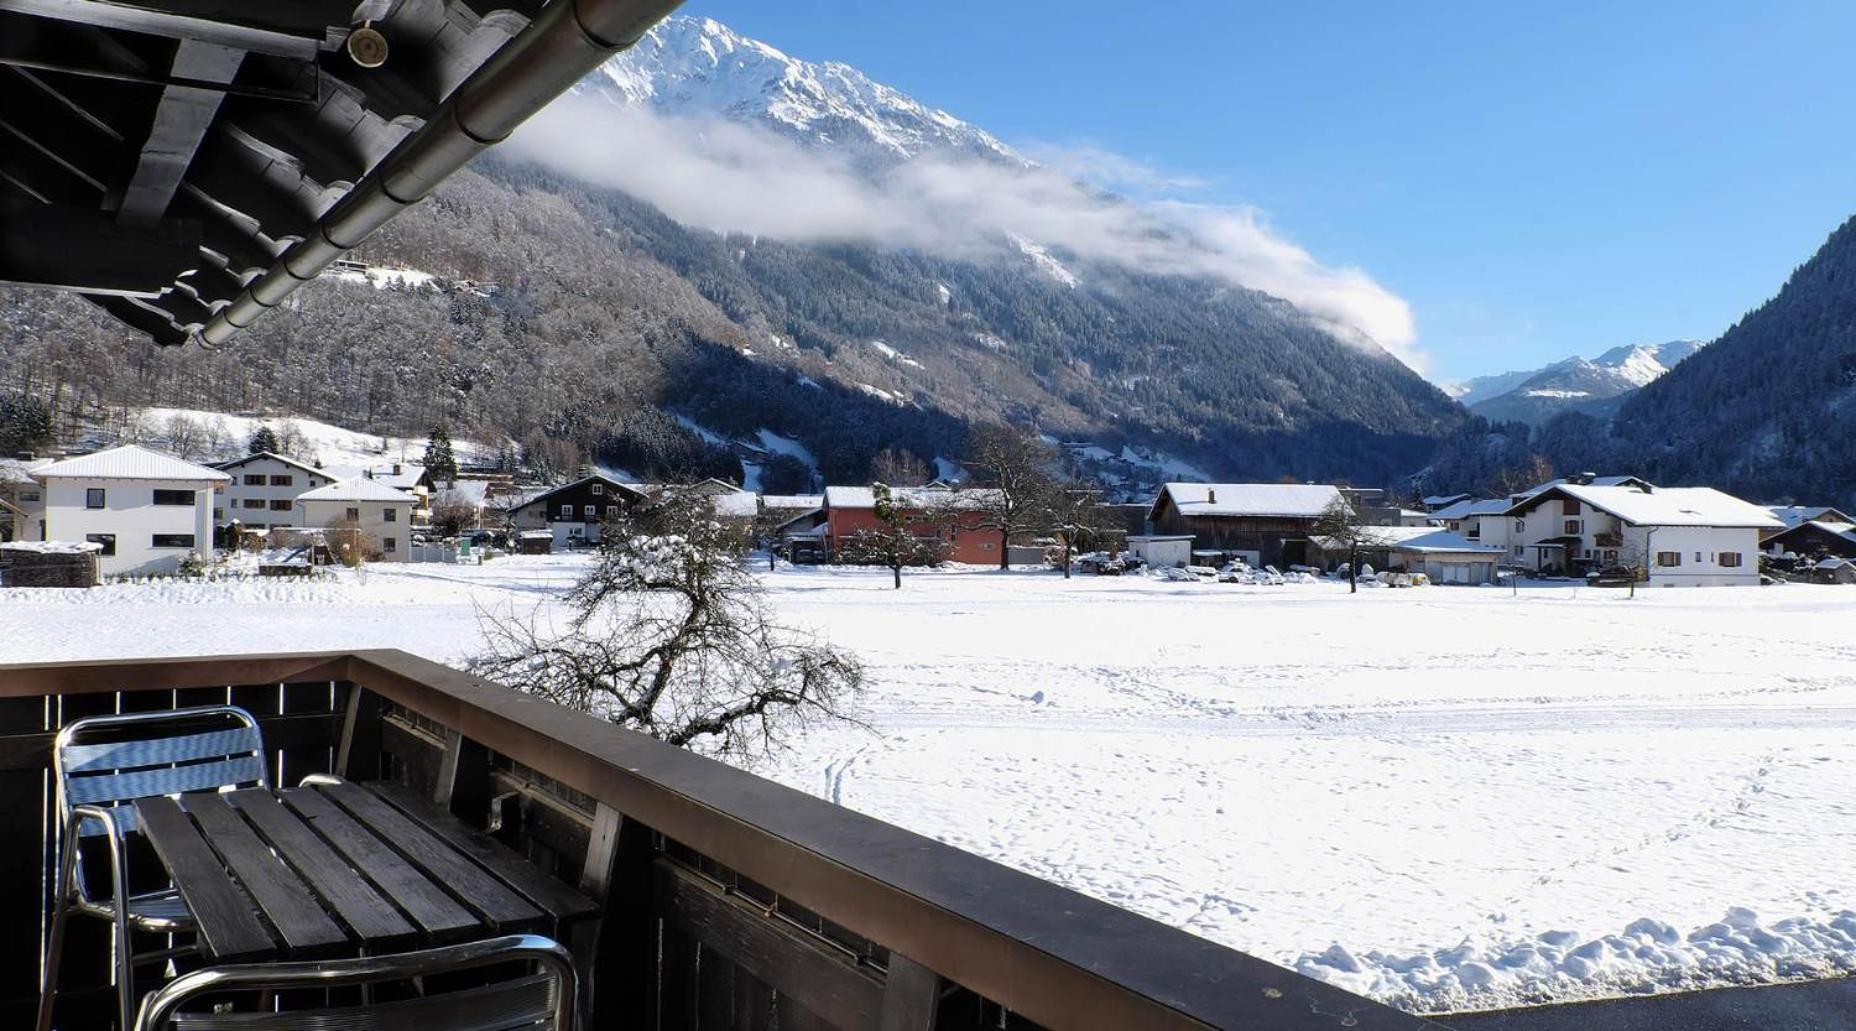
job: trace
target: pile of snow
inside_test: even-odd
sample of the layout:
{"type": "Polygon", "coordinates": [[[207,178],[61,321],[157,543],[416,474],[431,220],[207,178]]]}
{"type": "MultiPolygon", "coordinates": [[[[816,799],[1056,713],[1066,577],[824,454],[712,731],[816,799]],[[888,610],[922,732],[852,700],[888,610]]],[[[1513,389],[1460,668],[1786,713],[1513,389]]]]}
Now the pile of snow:
{"type": "Polygon", "coordinates": [[[893,363],[922,369],[921,363],[910,356],[881,340],[872,340],[869,345],[880,354],[893,363]]]}
{"type": "Polygon", "coordinates": [[[11,551],[40,554],[78,554],[102,550],[102,544],[90,542],[58,541],[12,541],[0,543],[0,551],[11,551]]]}

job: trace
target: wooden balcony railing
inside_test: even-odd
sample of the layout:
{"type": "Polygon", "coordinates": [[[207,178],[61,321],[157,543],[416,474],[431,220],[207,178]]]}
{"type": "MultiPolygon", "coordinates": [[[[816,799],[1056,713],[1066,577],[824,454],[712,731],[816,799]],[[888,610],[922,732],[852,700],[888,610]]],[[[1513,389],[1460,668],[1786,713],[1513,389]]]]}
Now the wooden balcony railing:
{"type": "MultiPolygon", "coordinates": [[[[1086,1028],[1411,1029],[1441,1026],[871,818],[500,685],[395,650],[0,666],[0,914],[0,1027],[25,1026],[36,994],[54,832],[48,771],[51,741],[60,726],[83,715],[230,700],[259,715],[279,784],[316,772],[399,782],[430,797],[602,902],[603,920],[572,945],[589,967],[593,1028],[1086,1028]]],[[[103,977],[105,935],[79,926],[66,959],[67,981],[103,977]]],[[[108,991],[70,987],[67,1027],[107,1027],[108,991]]]]}

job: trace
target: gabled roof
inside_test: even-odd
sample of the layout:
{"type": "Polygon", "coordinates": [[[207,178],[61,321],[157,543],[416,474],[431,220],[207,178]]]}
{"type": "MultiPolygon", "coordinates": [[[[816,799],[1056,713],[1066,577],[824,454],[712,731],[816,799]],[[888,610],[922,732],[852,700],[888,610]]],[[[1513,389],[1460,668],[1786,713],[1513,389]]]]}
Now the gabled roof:
{"type": "Polygon", "coordinates": [[[272,452],[266,451],[246,455],[231,461],[216,463],[212,467],[224,471],[229,471],[240,467],[250,462],[261,459],[269,459],[300,470],[308,474],[333,481],[339,479],[331,471],[314,467],[293,458],[272,452]]]}
{"type": "Polygon", "coordinates": [[[1793,506],[1771,506],[1768,510],[1788,527],[1794,527],[1807,522],[1856,523],[1856,518],[1833,507],[1792,505],[1793,506]]]}
{"type": "MultiPolygon", "coordinates": [[[[952,489],[937,487],[892,487],[890,491],[892,503],[907,509],[925,510],[942,509],[961,509],[970,510],[990,507],[998,502],[999,492],[991,489],[952,489]]],[[[824,505],[825,509],[874,509],[876,503],[874,487],[840,486],[829,486],[825,488],[824,505]]]]}
{"type": "Polygon", "coordinates": [[[1824,520],[1809,520],[1786,528],[1765,538],[1764,543],[1781,541],[1795,534],[1801,534],[1807,530],[1816,530],[1848,540],[1851,544],[1856,544],[1856,523],[1824,520]]]}
{"type": "Polygon", "coordinates": [[[1422,504],[1433,510],[1439,509],[1457,502],[1471,499],[1473,495],[1466,493],[1428,496],[1422,499],[1422,504]]]}
{"type": "Polygon", "coordinates": [[[437,488],[437,496],[442,501],[448,496],[473,506],[482,506],[487,503],[491,482],[482,480],[458,480],[449,486],[437,488]]]}
{"type": "Polygon", "coordinates": [[[0,459],[0,485],[13,484],[36,485],[31,472],[52,463],[53,459],[33,459],[29,460],[11,459],[0,459]]]}
{"type": "Polygon", "coordinates": [[[1169,499],[1183,516],[1315,518],[1344,497],[1338,487],[1318,484],[1206,483],[1168,483],[1163,485],[1153,507],[1156,512],[1162,499],[1169,499]]]}
{"type": "MultiPolygon", "coordinates": [[[[1653,487],[1649,482],[1633,475],[1593,476],[1584,486],[1613,487],[1622,486],[1653,487]]],[[[1510,496],[1517,498],[1530,498],[1554,487],[1567,485],[1575,483],[1571,478],[1562,477],[1540,483],[1510,496]]]]}
{"type": "Polygon", "coordinates": [[[1429,513],[1429,518],[1435,520],[1460,520],[1478,516],[1504,514],[1511,506],[1510,502],[1504,499],[1466,499],[1429,513]]]}
{"type": "Polygon", "coordinates": [[[171,455],[134,445],[125,445],[86,455],[62,460],[32,469],[30,473],[35,479],[127,479],[187,482],[229,482],[230,477],[221,471],[187,461],[171,455]]]}
{"type": "Polygon", "coordinates": [[[535,504],[543,502],[556,495],[592,482],[599,482],[607,487],[631,496],[635,500],[642,500],[647,497],[635,488],[602,475],[593,475],[551,488],[531,496],[519,504],[511,506],[508,511],[512,513],[535,504]]]}
{"type": "Polygon", "coordinates": [[[308,491],[298,496],[297,501],[355,501],[413,503],[414,499],[401,490],[364,477],[355,477],[308,491]]]}
{"type": "Polygon", "coordinates": [[[1648,490],[1634,486],[1560,484],[1516,504],[1510,511],[1518,513],[1540,501],[1548,494],[1563,494],[1614,516],[1626,523],[1637,526],[1674,526],[1769,529],[1782,527],[1782,523],[1766,509],[1709,487],[1656,488],[1648,490]]]}

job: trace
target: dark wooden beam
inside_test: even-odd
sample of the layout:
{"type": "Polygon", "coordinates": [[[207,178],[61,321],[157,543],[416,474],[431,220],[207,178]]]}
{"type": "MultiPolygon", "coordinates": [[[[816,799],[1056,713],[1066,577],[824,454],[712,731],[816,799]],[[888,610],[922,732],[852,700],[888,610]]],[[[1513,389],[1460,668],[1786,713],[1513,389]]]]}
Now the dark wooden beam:
{"type": "MultiPolygon", "coordinates": [[[[135,172],[123,196],[117,218],[125,226],[148,226],[163,217],[200,145],[216,116],[225,93],[215,89],[178,85],[165,86],[135,172]]],[[[244,59],[244,50],[182,38],[176,49],[171,72],[176,79],[217,84],[230,84],[244,59]]]]}
{"type": "Polygon", "coordinates": [[[251,52],[314,59],[321,50],[330,49],[345,36],[354,4],[329,0],[165,0],[141,3],[98,0],[0,0],[0,10],[100,27],[217,44],[251,52]]]}
{"type": "Polygon", "coordinates": [[[0,282],[105,295],[153,297],[172,286],[175,278],[200,266],[200,227],[195,223],[168,220],[145,228],[120,226],[107,212],[25,201],[0,200],[0,282]]]}

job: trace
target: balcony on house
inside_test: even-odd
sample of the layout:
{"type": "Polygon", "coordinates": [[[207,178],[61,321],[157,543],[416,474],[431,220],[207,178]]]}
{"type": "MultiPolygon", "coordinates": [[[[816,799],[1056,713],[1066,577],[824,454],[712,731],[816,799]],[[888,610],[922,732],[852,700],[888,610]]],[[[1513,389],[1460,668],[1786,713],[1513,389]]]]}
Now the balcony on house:
{"type": "MultiPolygon", "coordinates": [[[[534,928],[570,946],[580,967],[588,1028],[1323,1028],[1336,1025],[1320,1014],[1350,1014],[1348,1027],[1410,1030],[1441,1025],[1361,999],[1332,986],[749,774],[506,687],[400,652],[371,651],[0,666],[0,869],[0,1028],[32,1026],[58,840],[50,768],[58,728],[87,715],[231,703],[258,717],[276,786],[328,773],[432,804],[465,832],[492,836],[533,866],[597,901],[598,914],[573,926],[534,928]]],[[[115,1026],[106,924],[77,920],[66,938],[57,1027],[81,1031],[115,1026]]]]}

